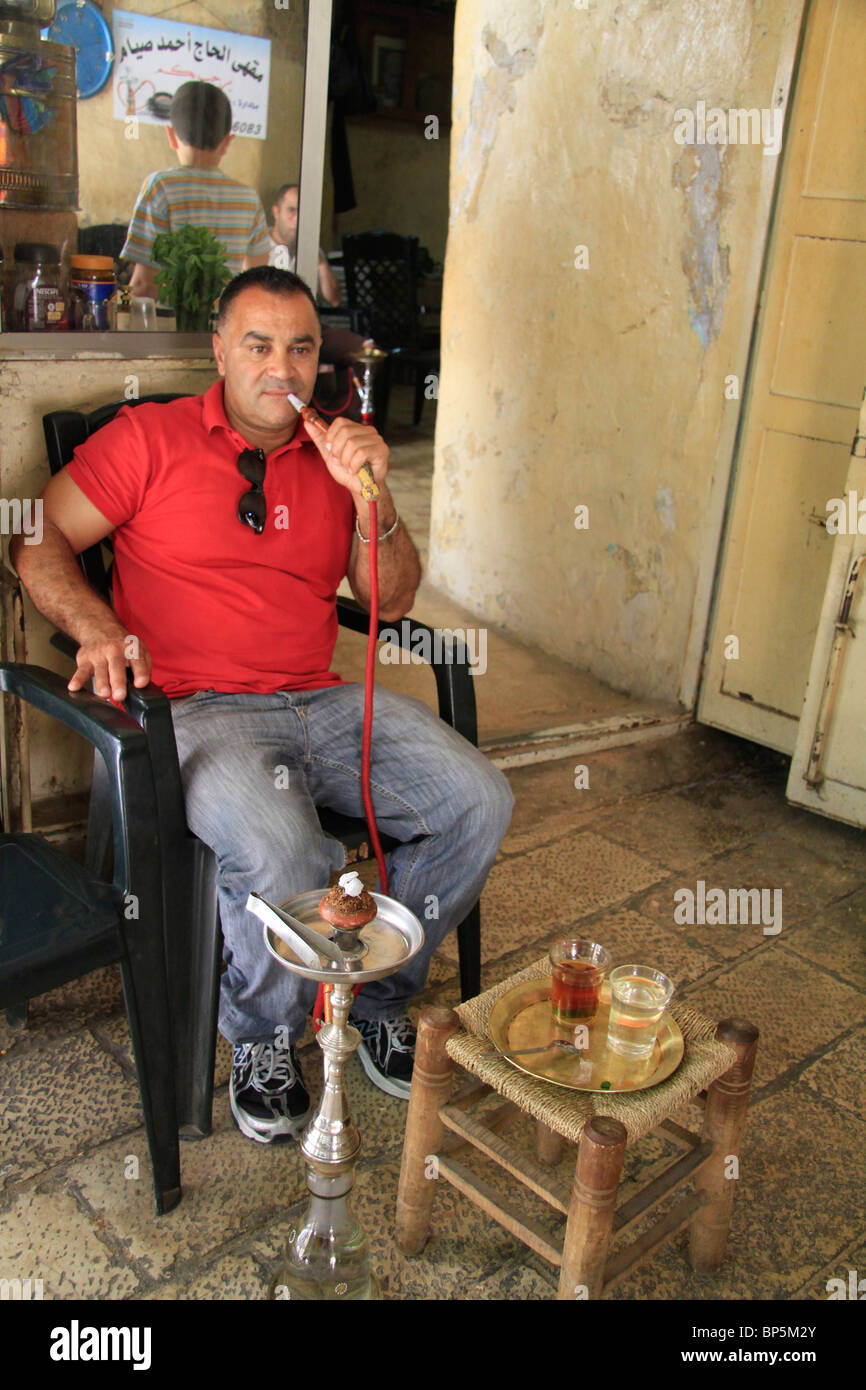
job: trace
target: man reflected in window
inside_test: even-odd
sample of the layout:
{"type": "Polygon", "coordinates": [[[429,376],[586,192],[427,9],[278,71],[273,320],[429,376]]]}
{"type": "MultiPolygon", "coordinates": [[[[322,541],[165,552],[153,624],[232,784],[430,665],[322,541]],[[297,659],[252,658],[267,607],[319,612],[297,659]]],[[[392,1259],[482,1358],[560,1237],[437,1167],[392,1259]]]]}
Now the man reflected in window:
{"type": "MultiPolygon", "coordinates": [[[[278,190],[272,210],[274,224],[270,231],[271,249],[267,260],[270,265],[292,272],[296,272],[298,204],[299,189],[297,184],[285,184],[278,190]]],[[[331,307],[338,307],[341,297],[339,285],[329,265],[324,251],[320,247],[318,258],[318,291],[323,300],[331,307]]]]}

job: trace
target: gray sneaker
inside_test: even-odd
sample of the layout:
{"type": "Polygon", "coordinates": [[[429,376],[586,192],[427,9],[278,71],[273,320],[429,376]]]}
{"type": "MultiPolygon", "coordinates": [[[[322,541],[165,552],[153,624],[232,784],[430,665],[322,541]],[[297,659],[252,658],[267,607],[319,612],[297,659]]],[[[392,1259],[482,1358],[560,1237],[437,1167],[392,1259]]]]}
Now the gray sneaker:
{"type": "Polygon", "coordinates": [[[309,1119],[312,1108],[293,1045],[285,1045],[275,1038],[273,1042],[242,1043],[234,1046],[229,1093],[231,1113],[244,1136],[261,1143],[287,1138],[299,1139],[309,1119]]]}

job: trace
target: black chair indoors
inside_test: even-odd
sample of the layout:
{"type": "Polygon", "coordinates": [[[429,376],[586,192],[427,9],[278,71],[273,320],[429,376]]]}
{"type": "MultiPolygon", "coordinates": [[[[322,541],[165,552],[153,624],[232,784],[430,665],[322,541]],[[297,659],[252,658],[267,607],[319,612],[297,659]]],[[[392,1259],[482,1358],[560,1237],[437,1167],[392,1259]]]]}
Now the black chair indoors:
{"type": "MultiPolygon", "coordinates": [[[[162,874],[155,794],[147,736],[130,717],[84,691],[71,696],[62,677],[35,666],[0,664],[0,688],[23,699],[70,726],[92,744],[103,770],[114,851],[113,882],[88,872],[37,834],[3,834],[0,839],[0,1008],[10,1008],[112,962],[120,963],[153,1176],[157,1213],[169,1211],[181,1198],[176,1103],[172,1055],[170,1011],[165,967],[162,874]]],[[[76,1096],[68,1104],[86,1104],[86,1097],[76,1096]]]]}
{"type": "Polygon", "coordinates": [[[108,223],[95,225],[88,227],[78,227],[78,254],[110,256],[119,265],[118,278],[120,283],[127,283],[131,276],[133,267],[131,262],[120,263],[120,253],[125,243],[127,234],[127,224],[108,223]]]}
{"type": "MultiPolygon", "coordinates": [[[[125,707],[146,732],[151,755],[163,865],[163,907],[166,930],[166,952],[174,1038],[177,1057],[176,1084],[179,1124],[182,1137],[197,1138],[210,1133],[221,947],[217,895],[217,868],[214,853],[187,830],[169,700],[153,684],[140,691],[132,687],[125,707]]],[[[436,679],[439,716],[470,741],[477,744],[475,695],[465,647],[457,642],[453,654],[431,664],[436,679]]],[[[122,405],[175,399],[163,394],[104,406],[91,413],[56,411],[42,418],[52,474],[68,463],[76,446],[115,415],[122,405]]],[[[104,864],[110,844],[110,820],[106,813],[107,785],[100,758],[95,760],[87,836],[87,866],[92,870],[104,864]]],[[[479,994],[481,985],[480,908],[477,903],[457,929],[461,996],[465,1000],[479,994]]],[[[320,807],[319,817],[322,828],[362,859],[370,856],[366,823],[320,807]]],[[[88,581],[105,599],[110,599],[109,576],[98,544],[78,557],[88,581]]],[[[353,600],[337,598],[340,625],[366,635],[369,617],[353,600]]],[[[409,618],[397,626],[401,643],[416,651],[418,633],[432,634],[427,626],[409,618]]],[[[51,641],[70,656],[75,654],[75,643],[59,633],[51,641]]],[[[382,834],[383,850],[393,849],[397,842],[382,834]]],[[[436,651],[437,644],[430,642],[427,650],[436,651]]]]}
{"type": "MultiPolygon", "coordinates": [[[[380,231],[342,237],[347,293],[354,331],[371,337],[391,355],[382,369],[387,375],[395,362],[403,361],[415,370],[413,422],[416,426],[421,420],[426,376],[439,373],[439,334],[423,329],[418,306],[418,238],[380,231]]],[[[387,417],[380,407],[377,417],[378,428],[384,433],[387,417]]]]}

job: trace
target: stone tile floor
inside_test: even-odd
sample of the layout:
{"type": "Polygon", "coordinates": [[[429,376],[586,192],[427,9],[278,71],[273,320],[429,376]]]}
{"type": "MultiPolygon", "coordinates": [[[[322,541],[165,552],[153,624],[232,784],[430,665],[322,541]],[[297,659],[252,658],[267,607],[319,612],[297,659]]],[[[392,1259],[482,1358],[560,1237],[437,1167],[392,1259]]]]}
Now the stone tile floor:
{"type": "MultiPolygon", "coordinates": [[[[728,1253],[720,1273],[704,1281],[691,1275],[683,1235],[613,1292],[613,1300],[826,1299],[826,1280],[865,1266],[864,1158],[866,1147],[866,861],[862,833],[790,808],[784,799],[784,759],[694,725],[681,735],[590,755],[590,787],[575,790],[572,759],[512,770],[515,816],[482,900],[485,987],[537,959],[560,928],[577,926],[611,946],[615,957],[655,960],[677,980],[679,996],[714,1017],[733,1012],[756,1021],[762,1034],[728,1253]],[[783,929],[773,937],[754,926],[675,925],[673,893],[702,879],[709,886],[781,889],[783,929]]],[[[184,1199],[174,1212],[156,1219],[118,976],[109,968],[33,1002],[26,1032],[0,1019],[0,1278],[42,1278],[46,1299],[262,1299],[284,1241],[306,1206],[303,1170],[295,1145],[268,1148],[245,1141],[232,1125],[227,1102],[228,1047],[219,1042],[213,1136],[181,1148],[184,1199]]],[[[373,1089],[354,1058],[348,1071],[352,1108],[364,1141],[355,1204],[389,1300],[550,1300],[556,1293],[556,1272],[444,1185],[437,1193],[431,1238],[421,1257],[405,1259],[390,1238],[406,1105],[373,1089]]],[[[458,1002],[456,944],[449,939],[437,955],[422,1003],[458,1002]]],[[[627,1176],[633,1182],[665,1153],[655,1138],[628,1153],[627,1176]]],[[[308,1032],[300,1054],[313,1093],[322,1085],[318,1049],[308,1032]]],[[[556,1175],[568,1183],[572,1158],[566,1157],[556,1175]]],[[[530,1132],[517,1128],[511,1141],[528,1145],[530,1132]]]]}

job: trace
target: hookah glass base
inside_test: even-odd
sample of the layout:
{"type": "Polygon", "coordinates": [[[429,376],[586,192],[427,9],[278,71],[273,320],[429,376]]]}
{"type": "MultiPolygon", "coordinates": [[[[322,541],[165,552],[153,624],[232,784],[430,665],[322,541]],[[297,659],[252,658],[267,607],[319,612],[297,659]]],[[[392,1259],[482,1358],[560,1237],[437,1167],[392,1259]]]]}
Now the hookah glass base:
{"type": "Polygon", "coordinates": [[[283,1259],[270,1286],[269,1297],[276,1300],[309,1301],[372,1301],[381,1299],[379,1284],[371,1270],[367,1239],[351,1210],[347,1190],[343,1182],[344,1192],[333,1196],[313,1195],[299,1230],[290,1234],[283,1259]]]}

